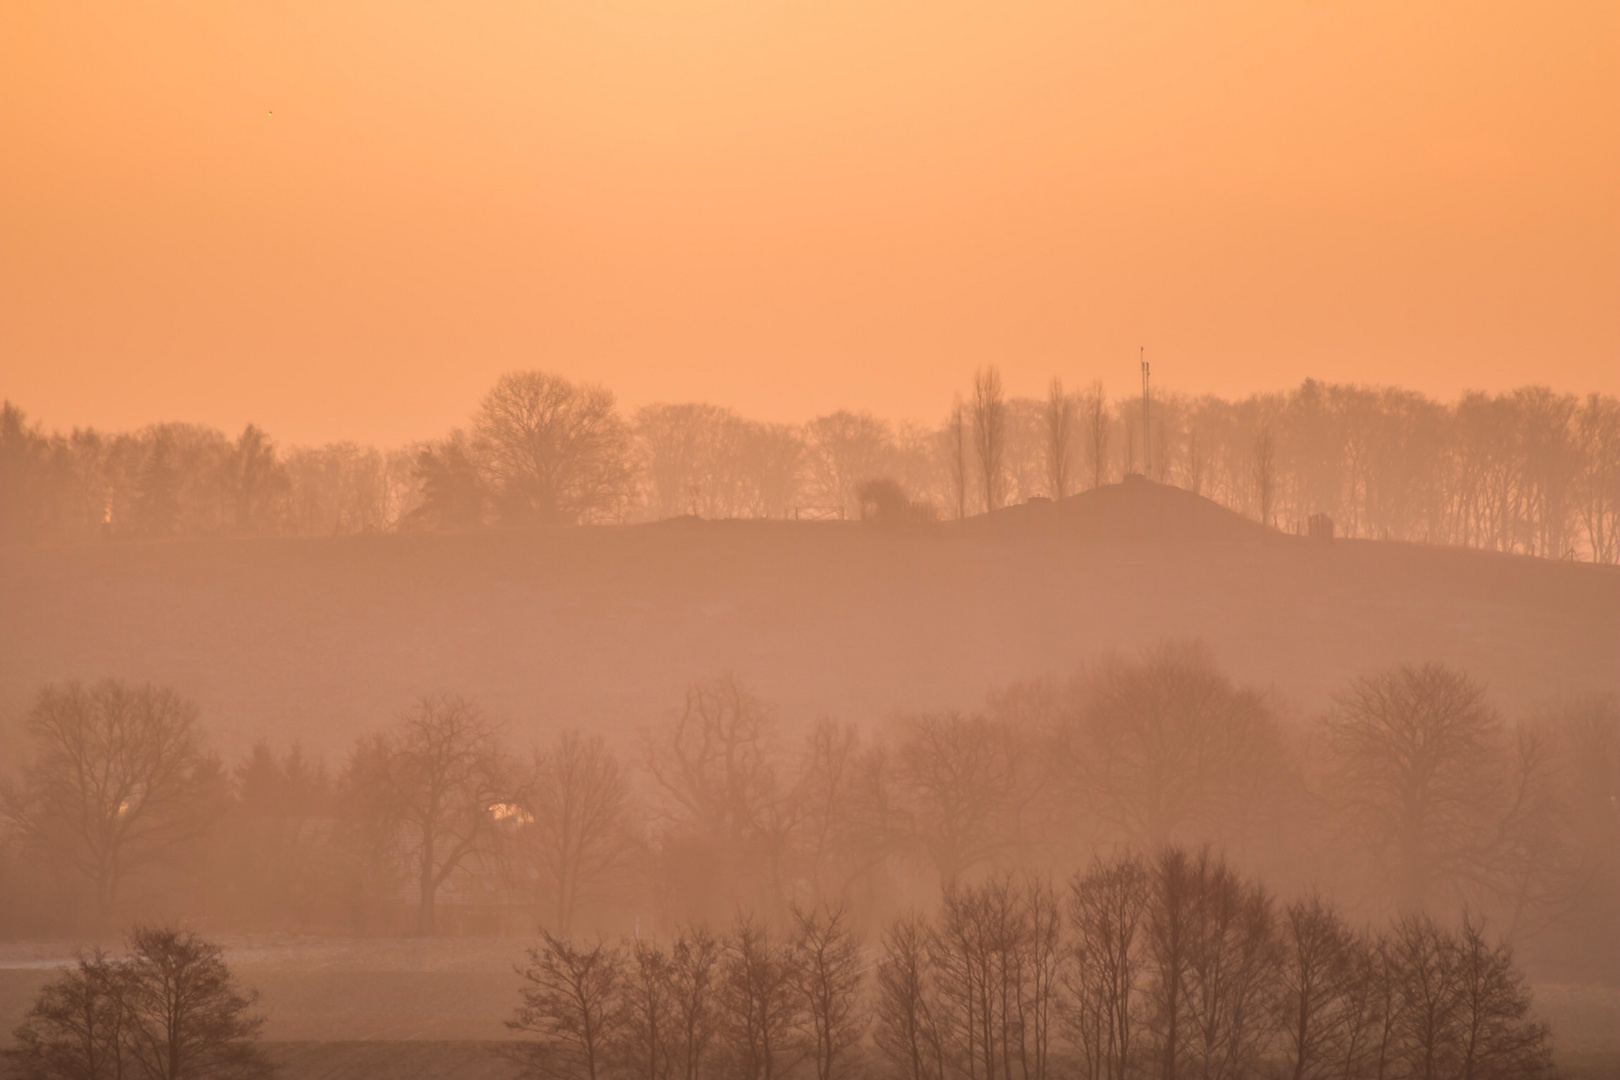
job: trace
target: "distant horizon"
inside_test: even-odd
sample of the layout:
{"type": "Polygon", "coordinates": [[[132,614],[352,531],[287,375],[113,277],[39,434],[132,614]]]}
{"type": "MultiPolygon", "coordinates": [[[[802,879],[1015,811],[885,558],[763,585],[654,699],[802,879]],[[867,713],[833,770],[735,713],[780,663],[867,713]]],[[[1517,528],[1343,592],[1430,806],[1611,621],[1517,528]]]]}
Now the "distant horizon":
{"type": "MultiPolygon", "coordinates": [[[[348,442],[384,448],[395,448],[437,440],[464,426],[495,378],[468,396],[465,405],[436,427],[422,427],[417,433],[395,438],[366,438],[353,432],[338,419],[326,424],[277,425],[254,411],[215,412],[213,416],[155,414],[122,422],[100,422],[92,417],[69,420],[44,412],[35,403],[0,386],[0,400],[21,410],[29,423],[49,433],[88,429],[105,432],[136,431],[162,424],[189,424],[235,434],[251,424],[285,446],[312,446],[348,442]],[[286,432],[301,430],[323,433],[299,438],[286,432]]],[[[614,394],[617,409],[628,418],[639,408],[652,405],[705,404],[725,408],[750,421],[802,425],[818,417],[841,411],[864,413],[894,424],[910,423],[925,427],[937,426],[947,417],[957,394],[965,398],[971,388],[971,370],[954,391],[944,392],[937,412],[916,414],[896,414],[858,403],[834,404],[828,408],[785,415],[761,413],[734,402],[699,395],[630,401],[612,384],[586,378],[572,379],[583,384],[600,385],[614,394]]],[[[1417,393],[1432,401],[1450,405],[1468,394],[1479,393],[1495,396],[1531,388],[1546,388],[1555,393],[1584,399],[1591,394],[1613,396],[1615,392],[1601,387],[1564,388],[1536,379],[1498,388],[1465,386],[1449,394],[1435,393],[1401,383],[1328,379],[1308,374],[1285,386],[1250,390],[1234,394],[1207,390],[1194,392],[1163,381],[1157,368],[1153,369],[1153,392],[1190,400],[1207,396],[1233,403],[1269,394],[1288,395],[1313,379],[1320,384],[1417,393]]],[[[1140,399],[1140,375],[1132,360],[1131,381],[1118,380],[1125,388],[1118,391],[1105,380],[1058,375],[1068,393],[1082,392],[1101,380],[1110,402],[1140,399]]],[[[1052,376],[1026,387],[1007,381],[1009,398],[1044,399],[1052,376]]],[[[541,367],[515,367],[507,370],[554,370],[541,367]]]]}

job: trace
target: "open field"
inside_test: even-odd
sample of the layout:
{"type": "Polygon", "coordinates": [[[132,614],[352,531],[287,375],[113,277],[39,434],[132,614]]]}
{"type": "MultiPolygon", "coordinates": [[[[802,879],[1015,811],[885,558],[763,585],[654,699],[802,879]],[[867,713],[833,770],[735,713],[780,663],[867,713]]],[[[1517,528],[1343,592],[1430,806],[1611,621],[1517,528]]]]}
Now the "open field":
{"type": "Polygon", "coordinates": [[[1170,637],[1202,637],[1237,678],[1268,689],[1285,712],[1313,713],[1353,674],[1403,660],[1438,660],[1467,667],[1512,712],[1564,691],[1620,688],[1620,569],[1393,543],[1341,541],[1326,546],[1268,531],[1189,493],[1145,483],[1100,489],[1058,504],[1022,506],[961,524],[894,532],[850,523],[668,521],[658,525],[298,540],[213,541],[0,550],[0,712],[19,709],[43,682],[103,675],[170,683],[199,703],[217,748],[232,755],[260,736],[339,754],[357,733],[385,724],[419,693],[445,689],[473,695],[519,735],[569,724],[625,736],[676,707],[686,682],[731,670],[791,723],[824,715],[867,723],[897,711],[970,706],[1001,683],[1071,670],[1096,656],[1170,637]]]}
{"type": "MultiPolygon", "coordinates": [[[[501,1024],[516,1003],[518,980],[511,967],[528,943],[518,939],[361,940],[308,938],[226,939],[228,960],[244,982],[259,989],[267,1021],[265,1037],[285,1067],[284,1080],[381,1076],[409,1078],[506,1076],[509,1067],[491,1052],[492,1046],[511,1037],[501,1024]]],[[[1559,1061],[1571,1077],[1620,1077],[1620,989],[1546,985],[1537,988],[1538,1011],[1553,1027],[1559,1061]]],[[[36,993],[72,949],[60,943],[0,944],[0,1031],[9,1032],[36,993]]]]}

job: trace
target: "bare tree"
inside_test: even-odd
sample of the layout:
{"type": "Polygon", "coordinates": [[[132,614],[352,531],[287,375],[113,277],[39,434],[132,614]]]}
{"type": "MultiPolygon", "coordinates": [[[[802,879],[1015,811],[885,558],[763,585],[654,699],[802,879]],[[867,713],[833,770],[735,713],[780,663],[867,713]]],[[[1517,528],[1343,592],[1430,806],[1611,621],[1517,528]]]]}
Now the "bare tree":
{"type": "Polygon", "coordinates": [[[1414,913],[1403,917],[1395,928],[1392,939],[1398,997],[1393,1015],[1395,1043],[1391,1058],[1405,1069],[1403,1075],[1430,1080],[1453,1074],[1455,1046],[1461,1001],[1455,953],[1448,935],[1431,917],[1414,913]]]}
{"type": "Polygon", "coordinates": [[[1012,826],[1016,809],[1029,792],[1021,789],[1016,749],[1006,729],[984,717],[949,713],[911,718],[903,722],[903,739],[898,747],[895,783],[912,842],[920,846],[939,873],[942,885],[949,888],[965,869],[989,861],[1014,840],[1012,826]]]}
{"type": "Polygon", "coordinates": [[[835,1080],[852,1074],[853,1059],[867,1028],[861,993],[863,979],[860,941],[852,930],[847,910],[840,906],[816,910],[792,912],[795,925],[792,946],[792,976],[804,1006],[816,1080],[835,1080]]]}
{"type": "Polygon", "coordinates": [[[1015,916],[1003,923],[1009,944],[1003,984],[1011,989],[1009,1026],[1013,1033],[1009,1040],[1013,1047],[1021,1080],[1047,1080],[1053,1060],[1053,1024],[1059,1003],[1060,971],[1064,961],[1062,905],[1049,881],[1031,876],[1024,882],[1010,907],[1015,916]]]}
{"type": "Polygon", "coordinates": [[[930,949],[949,1037],[946,1042],[957,1071],[989,1080],[1042,1080],[1047,1075],[1060,955],[1061,909],[1048,883],[1035,879],[1020,884],[1008,876],[998,876],[978,886],[954,886],[946,889],[930,949]]]}
{"type": "Polygon", "coordinates": [[[1502,722],[1485,701],[1483,689],[1459,672],[1432,663],[1421,667],[1403,666],[1356,680],[1338,699],[1326,722],[1336,793],[1342,815],[1392,877],[1404,907],[1420,911],[1441,882],[1466,873],[1490,827],[1502,722]]]}
{"type": "Polygon", "coordinates": [[[731,1075],[738,1080],[770,1080],[787,1076],[806,1055],[807,1017],[803,999],[795,989],[799,978],[794,952],[789,946],[773,942],[765,926],[748,916],[739,916],[727,943],[721,969],[721,1028],[731,1075]]]}
{"type": "Polygon", "coordinates": [[[1586,534],[1586,547],[1593,562],[1614,563],[1620,560],[1620,400],[1592,393],[1582,405],[1576,417],[1576,441],[1580,451],[1575,493],[1579,501],[1579,518],[1586,534]]]}
{"type": "Polygon", "coordinates": [[[1065,392],[1061,380],[1054,377],[1049,387],[1045,411],[1045,443],[1048,485],[1051,497],[1060,500],[1067,496],[1071,485],[1074,433],[1077,418],[1075,399],[1065,392]]]}
{"type": "Polygon", "coordinates": [[[653,941],[637,939],[630,947],[630,955],[617,1009],[616,1030],[617,1041],[612,1048],[612,1056],[623,1071],[639,1080],[667,1080],[672,1075],[677,1031],[675,1004],[672,998],[672,974],[670,955],[653,941]]]}
{"type": "Polygon", "coordinates": [[[1555,1075],[1549,1047],[1550,1032],[1546,1024],[1531,1020],[1532,998],[1525,976],[1514,967],[1512,953],[1506,942],[1490,943],[1479,920],[1466,915],[1453,934],[1459,1001],[1457,1014],[1460,1063],[1456,1074],[1466,1078],[1522,1078],[1526,1080],[1555,1075]]]}
{"type": "Polygon", "coordinates": [[[264,1019],[251,1013],[257,993],[239,988],[223,959],[222,949],[190,932],[168,927],[137,927],[128,935],[128,957],[112,960],[99,951],[80,958],[76,968],[44,988],[15,1034],[17,1046],[5,1053],[18,1076],[55,1080],[121,1080],[135,1076],[144,1080],[245,1080],[269,1076],[274,1070],[256,1042],[264,1019]]]}
{"type": "Polygon", "coordinates": [[[1271,897],[1258,883],[1243,881],[1224,861],[1205,852],[1197,858],[1190,956],[1188,968],[1193,1039],[1189,1048],[1197,1075],[1232,1080],[1257,1074],[1272,1033],[1279,957],[1271,897]]]}
{"type": "Polygon", "coordinates": [[[646,509],[656,519],[692,513],[705,518],[786,517],[795,503],[804,447],[800,433],[790,426],[749,421],[731,410],[703,404],[650,405],[636,412],[634,430],[646,509]]]}
{"type": "Polygon", "coordinates": [[[229,465],[234,507],[234,522],[236,531],[243,534],[264,533],[276,529],[278,504],[288,491],[289,482],[285,471],[277,459],[274,444],[263,430],[250,423],[236,441],[229,465]]]}
{"type": "Polygon", "coordinates": [[[867,413],[841,411],[812,420],[805,426],[806,452],[810,487],[819,506],[837,509],[840,519],[857,517],[860,509],[860,489],[867,481],[883,476],[889,469],[894,452],[889,425],[867,413]]]}
{"type": "Polygon", "coordinates": [[[1090,469],[1092,488],[1099,487],[1109,478],[1108,455],[1110,419],[1106,394],[1101,382],[1094,382],[1085,395],[1083,404],[1087,426],[1086,458],[1090,469]]]}
{"type": "Polygon", "coordinates": [[[1338,913],[1318,896],[1313,895],[1288,905],[1281,921],[1282,960],[1279,967],[1278,1026],[1289,1061],[1288,1074],[1294,1080],[1315,1080],[1343,1074],[1345,1060],[1354,1053],[1348,1042],[1359,1032],[1353,982],[1357,976],[1355,965],[1356,937],[1338,913]]]}
{"type": "Polygon", "coordinates": [[[996,368],[991,367],[978,372],[974,377],[972,412],[974,448],[984,492],[986,511],[990,513],[1002,507],[1005,497],[1006,451],[1007,447],[1006,404],[1000,373],[996,368]]]}
{"type": "Polygon", "coordinates": [[[0,787],[0,811],[5,821],[49,855],[69,864],[90,886],[97,917],[105,927],[118,907],[122,887],[133,872],[159,861],[202,833],[208,824],[206,798],[217,778],[217,766],[202,753],[195,707],[169,689],[104,680],[89,687],[75,681],[42,689],[23,726],[34,753],[20,783],[0,787]]]}
{"type": "Polygon", "coordinates": [[[560,733],[548,749],[536,751],[528,805],[531,820],[518,829],[519,849],[533,862],[546,912],[559,936],[570,934],[582,898],[591,896],[622,866],[632,847],[628,783],[618,761],[599,735],[584,736],[573,730],[560,733]]]}
{"type": "Polygon", "coordinates": [[[992,944],[988,937],[990,917],[983,892],[954,885],[945,887],[935,924],[931,929],[928,952],[938,998],[937,1023],[949,1070],[970,1080],[994,1080],[998,1070],[998,1042],[993,1001],[995,978],[992,944]]]}
{"type": "Polygon", "coordinates": [[[124,1026],[129,1053],[145,1076],[154,1080],[178,1080],[183,1077],[259,1077],[271,1074],[269,1063],[256,1043],[264,1019],[250,1013],[258,994],[239,989],[223,959],[223,949],[190,932],[170,927],[136,927],[129,936],[130,957],[122,963],[123,978],[119,980],[125,1017],[124,1026]]]}
{"type": "Polygon", "coordinates": [[[1204,442],[1196,428],[1192,428],[1187,433],[1187,449],[1185,473],[1187,490],[1199,496],[1204,493],[1207,463],[1205,458],[1206,450],[1204,442]]]}
{"type": "Polygon", "coordinates": [[[515,1045],[508,1055],[522,1067],[523,1075],[556,1080],[600,1080],[608,1074],[611,1050],[619,1036],[619,1026],[623,1019],[617,1002],[624,980],[624,959],[620,950],[599,939],[593,946],[577,945],[542,930],[543,943],[527,951],[527,962],[516,969],[526,984],[520,988],[521,1003],[506,1025],[511,1030],[539,1035],[539,1039],[515,1045]]]}
{"type": "Polygon", "coordinates": [[[870,820],[870,807],[864,787],[868,775],[857,728],[822,719],[813,726],[805,742],[804,761],[793,793],[800,819],[800,851],[805,873],[817,903],[838,902],[850,881],[880,856],[873,848],[887,848],[871,843],[878,826],[870,820]]]}
{"type": "Polygon", "coordinates": [[[1150,874],[1150,897],[1145,954],[1145,1004],[1147,1008],[1146,1034],[1152,1039],[1153,1072],[1165,1080],[1187,1075],[1190,1045],[1194,1037],[1191,985],[1199,870],[1194,860],[1181,848],[1163,848],[1155,858],[1150,874]]]}
{"type": "Polygon", "coordinates": [[[705,927],[683,929],[672,944],[668,968],[669,996],[674,1027],[670,1038],[673,1075],[680,1080],[696,1080],[705,1075],[712,1043],[720,1027],[719,1001],[721,945],[705,927]]]}
{"type": "Polygon", "coordinates": [[[897,919],[884,934],[875,976],[874,1043],[889,1063],[897,1080],[941,1080],[946,1074],[943,1038],[929,952],[929,928],[920,915],[912,914],[897,919]]]}
{"type": "Polygon", "coordinates": [[[1138,856],[1128,855],[1109,861],[1096,860],[1086,874],[1077,877],[1070,886],[1069,916],[1074,938],[1074,961],[1069,974],[1069,1024],[1071,1039],[1081,1054],[1086,1080],[1125,1080],[1135,1065],[1144,924],[1147,917],[1149,877],[1147,868],[1138,856]]]}
{"type": "MultiPolygon", "coordinates": [[[[770,718],[765,706],[728,674],[714,680],[690,684],[682,711],[665,730],[651,733],[647,740],[648,768],[666,803],[666,816],[675,834],[698,846],[716,871],[737,887],[748,879],[772,903],[783,901],[783,862],[792,829],[792,804],[780,786],[770,745],[770,718]]],[[[712,892],[715,883],[710,879],[705,887],[712,892]]]]}
{"type": "Polygon", "coordinates": [[[481,402],[473,423],[474,436],[505,513],[510,520],[541,523],[574,522],[599,516],[617,507],[629,488],[629,429],[615,411],[613,394],[601,387],[576,385],[556,375],[531,371],[504,374],[481,402]]]}
{"type": "Polygon", "coordinates": [[[1258,693],[1236,687],[1215,669],[1205,650],[1195,645],[1169,643],[1149,649],[1139,662],[1111,659],[1081,684],[1076,709],[1065,730],[1065,760],[1082,800],[1099,821],[1115,829],[1115,838],[1150,850],[1179,839],[1211,839],[1243,831],[1252,807],[1265,796],[1265,786],[1255,778],[1279,775],[1281,748],[1275,720],[1258,693]]]}
{"type": "Polygon", "coordinates": [[[1276,478],[1276,461],[1275,440],[1269,427],[1263,427],[1256,437],[1254,448],[1254,484],[1262,524],[1271,525],[1276,478]]]}
{"type": "Polygon", "coordinates": [[[956,521],[966,517],[967,496],[969,481],[969,446],[970,438],[966,411],[959,397],[954,403],[943,434],[951,482],[951,490],[954,497],[956,521]]]}
{"type": "Polygon", "coordinates": [[[78,956],[75,968],[43,987],[13,1034],[14,1046],[0,1052],[12,1074],[32,1080],[118,1080],[135,1072],[127,1042],[122,966],[99,949],[78,956]]]}
{"type": "Polygon", "coordinates": [[[484,720],[476,706],[463,698],[442,695],[423,697],[394,730],[362,743],[352,767],[355,777],[385,821],[397,828],[399,841],[408,852],[418,883],[418,934],[434,935],[437,892],[447,879],[476,856],[491,856],[505,828],[522,820],[525,792],[496,728],[484,720]]]}

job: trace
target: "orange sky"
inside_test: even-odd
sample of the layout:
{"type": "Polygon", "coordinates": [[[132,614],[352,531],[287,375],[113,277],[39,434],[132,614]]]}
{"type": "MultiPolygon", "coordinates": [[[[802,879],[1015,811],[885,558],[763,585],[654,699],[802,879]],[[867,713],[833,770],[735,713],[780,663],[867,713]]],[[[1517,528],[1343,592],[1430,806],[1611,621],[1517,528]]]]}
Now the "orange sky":
{"type": "Polygon", "coordinates": [[[6,0],[0,7],[0,391],[53,427],[187,418],[233,428],[254,419],[286,442],[347,438],[391,442],[436,434],[461,421],[499,371],[536,366],[608,384],[627,404],[708,398],[766,418],[800,419],[844,405],[918,418],[939,414],[978,364],[999,363],[1013,392],[1035,392],[1053,373],[1130,392],[1140,343],[1166,387],[1236,394],[1318,378],[1398,383],[1441,395],[1534,382],[1620,393],[1620,13],[1613,1],[1245,0],[959,3],[954,0],[535,0],[501,3],[6,0]]]}

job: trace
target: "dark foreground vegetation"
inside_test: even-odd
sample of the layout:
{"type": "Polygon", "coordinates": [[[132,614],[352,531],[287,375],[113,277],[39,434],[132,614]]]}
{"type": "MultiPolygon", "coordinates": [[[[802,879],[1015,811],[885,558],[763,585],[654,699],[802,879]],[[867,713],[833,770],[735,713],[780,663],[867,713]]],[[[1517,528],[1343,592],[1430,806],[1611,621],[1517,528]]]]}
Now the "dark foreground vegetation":
{"type": "MultiPolygon", "coordinates": [[[[545,932],[517,969],[523,983],[508,1027],[519,1037],[487,1048],[521,1075],[559,1080],[770,1080],[774,1078],[933,1080],[1312,1077],[1501,1080],[1553,1076],[1550,1031],[1531,1017],[1532,997],[1508,945],[1489,937],[1471,915],[1448,922],[1410,913],[1382,930],[1356,929],[1333,905],[1312,894],[1284,904],[1211,851],[1169,847],[1152,856],[1101,857],[1063,885],[1036,875],[999,874],[946,888],[932,914],[905,913],[867,934],[845,908],[791,909],[783,920],[739,914],[721,934],[700,923],[618,944],[545,932]]],[[[254,1043],[263,1019],[248,1014],[253,998],[237,990],[216,949],[189,933],[137,928],[126,959],[95,952],[42,990],[4,1055],[14,1075],[39,1080],[265,1076],[273,1059],[254,1043]]]]}
{"type": "Polygon", "coordinates": [[[523,1002],[509,1026],[538,1037],[507,1050],[528,1075],[560,1080],[721,1076],[742,1078],[886,1076],[900,1080],[1176,1077],[1533,1078],[1552,1073],[1547,1029],[1529,1019],[1531,997],[1507,947],[1489,940],[1469,917],[1448,926],[1414,914],[1381,931],[1356,931],[1331,905],[1311,896],[1281,907],[1261,885],[1245,880],[1216,855],[1167,847],[1150,860],[1128,855],[1098,861],[1060,888],[1047,879],[996,876],[981,884],[949,886],[933,916],[901,915],[868,942],[841,909],[795,912],[779,931],[752,917],[740,916],[724,937],[696,927],[659,941],[572,942],[548,935],[523,966],[523,1002]]]}
{"type": "Polygon", "coordinates": [[[676,517],[957,519],[1033,499],[1059,499],[1134,473],[1208,497],[1265,524],[1301,531],[1311,517],[1330,518],[1341,535],[1414,541],[1609,563],[1620,561],[1620,401],[1600,394],[1581,398],[1531,386],[1505,395],[1469,394],[1449,405],[1403,390],[1306,382],[1295,391],[1231,401],[1158,392],[1147,410],[1133,394],[1112,401],[1099,383],[1073,394],[1055,379],[1043,399],[1007,397],[995,369],[988,369],[940,424],[899,424],[844,410],[795,425],[756,422],[709,404],[652,405],[622,416],[610,392],[537,372],[507,374],[486,396],[467,427],[434,441],[386,450],[346,443],[283,450],[252,424],[235,436],[196,425],[165,423],[125,433],[41,431],[9,402],[0,409],[0,543],[213,536],[324,535],[508,525],[646,521],[676,517]]]}
{"type": "Polygon", "coordinates": [[[195,1078],[250,1080],[272,1074],[271,1063],[255,1042],[264,1019],[251,1013],[255,995],[238,989],[217,947],[189,931],[160,927],[135,927],[127,940],[127,955],[111,957],[99,949],[80,957],[75,968],[45,987],[14,1034],[15,1045],[0,1054],[11,1075],[32,1080],[177,1080],[195,1078]]]}

